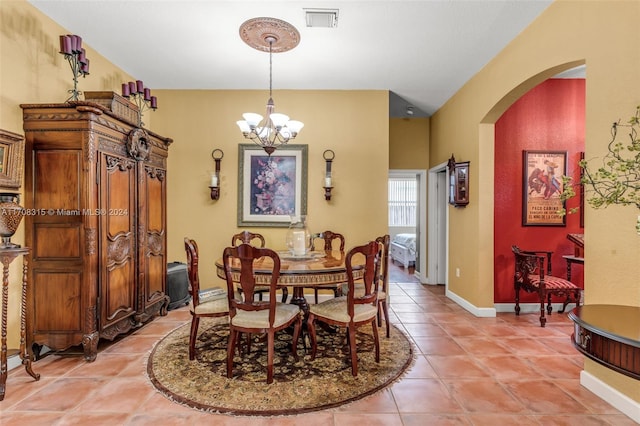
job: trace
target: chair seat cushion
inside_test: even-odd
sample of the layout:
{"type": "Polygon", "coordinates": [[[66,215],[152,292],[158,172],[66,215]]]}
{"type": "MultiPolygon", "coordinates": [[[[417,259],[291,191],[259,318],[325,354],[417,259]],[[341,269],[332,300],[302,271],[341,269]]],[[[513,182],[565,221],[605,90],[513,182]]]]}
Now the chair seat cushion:
{"type": "MultiPolygon", "coordinates": [[[[329,319],[335,321],[346,323],[350,322],[350,318],[348,314],[348,307],[347,296],[340,296],[342,297],[333,298],[315,305],[309,305],[309,311],[319,317],[329,319]]],[[[377,307],[370,304],[358,304],[354,306],[354,322],[359,322],[368,320],[376,317],[377,313],[377,307]]]]}
{"type": "MultiPolygon", "coordinates": [[[[269,328],[269,311],[268,309],[257,311],[245,311],[237,309],[235,315],[231,320],[231,324],[234,326],[246,328],[269,328]]],[[[300,313],[300,308],[296,305],[277,302],[276,305],[276,311],[274,323],[274,327],[279,327],[287,323],[293,318],[300,313]]]]}
{"type": "MultiPolygon", "coordinates": [[[[546,290],[564,290],[577,289],[578,287],[573,283],[565,279],[558,277],[548,275],[544,277],[545,285],[546,290]]],[[[533,274],[529,276],[531,284],[535,287],[539,287],[540,283],[540,276],[537,274],[533,274]]]]}
{"type": "MultiPolygon", "coordinates": [[[[362,283],[355,283],[354,294],[355,297],[360,297],[364,296],[364,284],[362,283]]],[[[387,300],[388,296],[387,293],[379,289],[378,290],[378,299],[379,301],[383,300],[387,300]]],[[[348,285],[344,284],[343,289],[343,293],[346,294],[348,293],[348,285]]]]}
{"type": "MultiPolygon", "coordinates": [[[[354,290],[354,295],[356,298],[363,297],[364,295],[364,287],[365,286],[361,285],[360,286],[356,286],[354,290]]],[[[378,289],[378,294],[377,292],[379,302],[380,301],[385,300],[387,300],[388,296],[386,292],[379,290],[378,289]]]]}
{"type": "Polygon", "coordinates": [[[190,311],[196,314],[207,314],[224,313],[229,311],[228,304],[228,299],[226,293],[223,297],[217,298],[212,300],[208,300],[204,302],[199,303],[194,310],[193,299],[189,303],[189,307],[190,311]]]}

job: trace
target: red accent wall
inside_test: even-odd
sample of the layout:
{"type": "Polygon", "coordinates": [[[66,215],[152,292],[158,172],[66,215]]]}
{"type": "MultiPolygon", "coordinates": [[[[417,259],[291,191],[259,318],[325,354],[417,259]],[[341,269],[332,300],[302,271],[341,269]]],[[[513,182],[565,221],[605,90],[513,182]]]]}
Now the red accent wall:
{"type": "MultiPolygon", "coordinates": [[[[565,227],[553,226],[522,226],[523,166],[523,150],[544,150],[567,151],[567,175],[579,176],[578,164],[580,152],[584,151],[585,127],[585,79],[549,79],[528,92],[512,105],[495,124],[495,153],[494,272],[494,303],[513,303],[515,299],[513,280],[514,268],[514,258],[510,248],[514,244],[525,250],[553,250],[552,264],[554,276],[566,277],[566,263],[562,255],[573,254],[574,246],[566,237],[568,233],[583,233],[578,213],[567,215],[565,227]]],[[[572,268],[572,281],[583,287],[583,271],[581,265],[574,264],[572,268]]],[[[538,300],[537,296],[521,292],[521,302],[532,302],[538,300]]],[[[579,205],[578,196],[568,202],[567,209],[579,205]]]]}

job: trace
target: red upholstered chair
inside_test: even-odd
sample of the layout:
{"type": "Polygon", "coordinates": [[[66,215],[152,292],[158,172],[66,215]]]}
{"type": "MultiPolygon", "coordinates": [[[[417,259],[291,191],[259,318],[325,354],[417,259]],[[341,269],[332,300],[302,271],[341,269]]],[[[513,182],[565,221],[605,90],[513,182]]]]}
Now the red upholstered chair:
{"type": "Polygon", "coordinates": [[[248,244],[242,244],[236,247],[226,247],[223,253],[223,261],[229,297],[230,334],[227,350],[227,377],[231,379],[233,368],[233,358],[240,333],[267,335],[267,383],[273,383],[273,374],[275,333],[288,327],[293,324],[294,328],[292,346],[292,353],[296,361],[298,360],[297,349],[297,342],[302,324],[300,309],[297,305],[276,302],[276,287],[279,276],[280,266],[280,259],[277,253],[271,249],[254,247],[248,244]],[[254,301],[254,292],[256,287],[254,271],[254,261],[264,257],[272,258],[273,266],[270,277],[269,301],[254,301]],[[230,260],[237,260],[240,264],[240,285],[245,299],[235,296],[233,292],[234,285],[230,260]]]}
{"type": "Polygon", "coordinates": [[[545,313],[545,301],[547,304],[546,311],[550,315],[552,311],[551,299],[553,295],[566,297],[562,309],[558,312],[564,312],[567,305],[573,301],[578,305],[580,298],[580,289],[573,283],[565,279],[551,275],[551,251],[525,251],[514,245],[512,248],[515,258],[515,272],[514,276],[515,298],[515,311],[518,316],[520,312],[520,290],[532,293],[537,293],[540,301],[540,321],[541,327],[544,327],[546,322],[545,313]]]}
{"type": "MultiPolygon", "coordinates": [[[[317,250],[333,250],[338,249],[342,252],[344,252],[345,244],[345,240],[344,235],[327,230],[321,233],[311,234],[311,251],[316,250],[315,240],[322,240],[322,245],[318,246],[317,250]],[[339,242],[334,248],[334,241],[339,242]]],[[[318,290],[323,289],[332,289],[336,298],[342,295],[342,283],[337,284],[330,284],[322,286],[313,286],[315,303],[318,304],[319,298],[318,290]]]]}
{"type": "Polygon", "coordinates": [[[330,325],[341,327],[346,327],[348,336],[352,371],[352,376],[357,376],[358,368],[357,359],[356,328],[363,325],[371,324],[375,346],[375,359],[378,363],[380,359],[379,339],[377,326],[378,298],[379,266],[382,253],[381,245],[374,240],[364,245],[355,247],[347,253],[345,261],[348,280],[348,295],[334,298],[315,305],[310,305],[307,323],[312,346],[311,360],[315,359],[317,348],[317,343],[315,329],[315,321],[320,321],[330,325]],[[360,297],[355,294],[352,260],[354,256],[365,256],[363,281],[364,291],[360,297]]]}
{"type": "Polygon", "coordinates": [[[226,291],[210,296],[205,299],[201,298],[199,278],[198,270],[199,256],[197,243],[192,239],[184,238],[185,249],[187,258],[187,263],[189,283],[189,289],[191,296],[189,307],[192,318],[191,324],[189,344],[189,359],[194,361],[195,355],[195,346],[200,318],[203,317],[222,317],[227,316],[229,312],[228,305],[228,299],[226,291]]]}

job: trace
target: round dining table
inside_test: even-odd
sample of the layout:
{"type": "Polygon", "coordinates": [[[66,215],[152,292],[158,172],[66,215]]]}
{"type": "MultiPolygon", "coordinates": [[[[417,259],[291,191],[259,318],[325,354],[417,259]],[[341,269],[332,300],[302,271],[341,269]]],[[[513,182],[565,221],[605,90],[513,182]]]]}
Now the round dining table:
{"type": "MultiPolygon", "coordinates": [[[[346,253],[335,250],[328,250],[324,251],[313,251],[303,255],[293,255],[288,251],[277,251],[281,261],[280,274],[276,285],[281,288],[290,287],[294,290],[290,303],[298,305],[306,314],[308,310],[308,303],[304,295],[304,288],[321,287],[332,284],[346,283],[348,281],[345,261],[346,253]]],[[[269,285],[273,263],[271,258],[264,257],[254,261],[254,274],[257,285],[269,285]]],[[[364,271],[364,256],[353,256],[352,261],[352,268],[354,281],[362,278],[364,271]]],[[[231,259],[232,280],[239,283],[240,275],[240,263],[238,259],[231,259]]],[[[215,263],[217,274],[221,279],[226,280],[223,262],[221,257],[215,263]]]]}

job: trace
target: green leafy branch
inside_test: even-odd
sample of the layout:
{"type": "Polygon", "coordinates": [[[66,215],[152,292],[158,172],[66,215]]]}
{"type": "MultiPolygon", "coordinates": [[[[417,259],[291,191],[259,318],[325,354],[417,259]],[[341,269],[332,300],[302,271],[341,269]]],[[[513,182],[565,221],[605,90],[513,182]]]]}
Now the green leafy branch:
{"type": "MultiPolygon", "coordinates": [[[[595,167],[586,160],[582,160],[578,163],[582,171],[580,182],[583,186],[589,204],[596,209],[604,208],[610,205],[632,205],[640,210],[640,139],[637,134],[640,129],[640,106],[636,106],[635,114],[626,123],[614,122],[611,130],[612,138],[608,145],[608,152],[601,160],[601,164],[595,167]],[[617,140],[620,128],[628,128],[628,139],[624,142],[617,140]]],[[[571,177],[563,176],[563,191],[560,198],[564,201],[576,196],[576,185],[571,177]]],[[[570,209],[569,213],[575,213],[578,208],[570,209]]],[[[640,231],[640,222],[636,227],[640,231]]],[[[559,213],[566,214],[564,210],[559,213]]]]}

